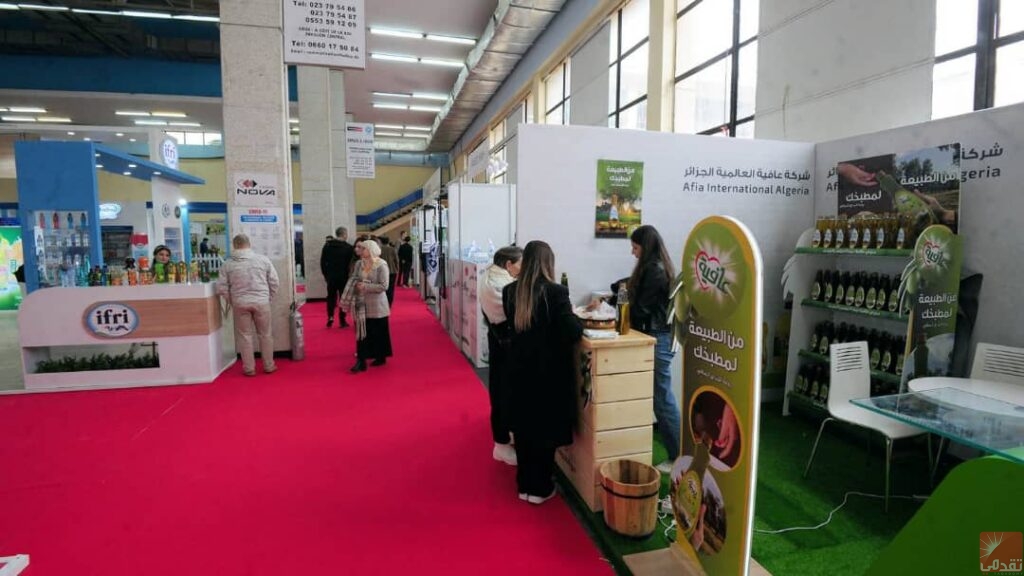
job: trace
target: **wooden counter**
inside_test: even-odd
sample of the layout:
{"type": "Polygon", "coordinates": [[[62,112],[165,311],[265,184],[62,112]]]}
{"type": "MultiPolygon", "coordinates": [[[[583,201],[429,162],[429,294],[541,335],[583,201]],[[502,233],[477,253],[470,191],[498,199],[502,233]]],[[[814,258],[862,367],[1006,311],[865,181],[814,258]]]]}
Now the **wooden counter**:
{"type": "Polygon", "coordinates": [[[599,466],[606,461],[626,458],[649,464],[652,460],[653,385],[654,351],[655,339],[635,330],[611,340],[592,340],[584,337],[577,349],[577,397],[579,401],[579,423],[571,446],[560,448],[556,454],[556,462],[592,511],[602,510],[599,466]]]}

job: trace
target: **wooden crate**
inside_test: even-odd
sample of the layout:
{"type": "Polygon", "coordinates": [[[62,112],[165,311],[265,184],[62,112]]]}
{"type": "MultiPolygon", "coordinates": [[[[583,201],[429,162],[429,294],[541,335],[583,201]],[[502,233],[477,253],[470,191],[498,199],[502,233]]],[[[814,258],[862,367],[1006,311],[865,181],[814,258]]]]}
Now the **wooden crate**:
{"type": "Polygon", "coordinates": [[[653,398],[644,398],[644,399],[598,404],[591,403],[580,414],[581,423],[597,431],[601,431],[653,425],[653,398]]]}
{"type": "Polygon", "coordinates": [[[595,432],[584,424],[574,436],[574,443],[570,446],[560,448],[556,454],[556,462],[591,509],[600,511],[600,500],[601,494],[599,468],[602,463],[612,460],[629,459],[651,464],[653,443],[651,426],[595,432]]]}
{"type": "Polygon", "coordinates": [[[592,380],[591,396],[590,400],[594,403],[603,403],[650,398],[653,394],[653,382],[654,376],[653,371],[636,372],[606,375],[593,375],[592,380]]]}

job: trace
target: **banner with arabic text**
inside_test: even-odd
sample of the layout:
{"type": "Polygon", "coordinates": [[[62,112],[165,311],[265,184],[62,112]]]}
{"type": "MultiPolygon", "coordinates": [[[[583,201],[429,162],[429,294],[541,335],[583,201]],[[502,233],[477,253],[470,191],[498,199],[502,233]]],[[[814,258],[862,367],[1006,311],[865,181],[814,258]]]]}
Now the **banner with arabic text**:
{"type": "Polygon", "coordinates": [[[643,162],[598,159],[597,164],[597,186],[595,217],[595,238],[627,238],[634,228],[640,227],[642,220],[643,172],[643,162]]]}
{"type": "Polygon", "coordinates": [[[675,296],[676,316],[683,342],[682,451],[672,468],[670,497],[677,527],[677,544],[686,555],[700,563],[708,574],[747,574],[750,555],[757,460],[762,342],[762,262],[758,244],[746,226],[731,217],[711,216],[698,223],[685,242],[682,266],[683,287],[675,296]]]}
{"type": "Polygon", "coordinates": [[[949,227],[933,224],[920,235],[914,250],[913,261],[905,270],[903,284],[906,289],[906,297],[911,299],[912,311],[910,334],[911,338],[906,347],[902,372],[903,388],[910,379],[931,376],[950,376],[955,340],[960,278],[963,255],[961,237],[952,233],[949,227]]]}

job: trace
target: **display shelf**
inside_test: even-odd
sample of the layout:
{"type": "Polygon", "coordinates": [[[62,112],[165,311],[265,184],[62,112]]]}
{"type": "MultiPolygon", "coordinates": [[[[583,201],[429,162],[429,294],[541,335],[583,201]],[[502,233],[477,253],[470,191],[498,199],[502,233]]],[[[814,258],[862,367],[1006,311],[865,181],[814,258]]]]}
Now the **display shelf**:
{"type": "Polygon", "coordinates": [[[806,396],[795,391],[791,391],[786,394],[791,404],[798,406],[818,415],[825,417],[830,416],[827,407],[823,404],[810,399],[806,396]]]}
{"type": "Polygon", "coordinates": [[[816,247],[797,247],[794,251],[798,254],[844,255],[865,256],[883,257],[906,258],[912,257],[913,249],[862,249],[840,248],[817,248],[816,247]]]}
{"type": "MultiPolygon", "coordinates": [[[[874,370],[871,370],[871,378],[891,384],[900,384],[900,377],[892,373],[874,370]]],[[[802,349],[797,353],[800,357],[827,364],[830,362],[829,357],[821,354],[802,349]]]]}
{"type": "Polygon", "coordinates": [[[805,298],[800,301],[802,306],[824,309],[864,316],[868,317],[881,318],[894,321],[906,323],[909,318],[892,312],[836,304],[832,304],[818,301],[811,298],[805,298]]]}

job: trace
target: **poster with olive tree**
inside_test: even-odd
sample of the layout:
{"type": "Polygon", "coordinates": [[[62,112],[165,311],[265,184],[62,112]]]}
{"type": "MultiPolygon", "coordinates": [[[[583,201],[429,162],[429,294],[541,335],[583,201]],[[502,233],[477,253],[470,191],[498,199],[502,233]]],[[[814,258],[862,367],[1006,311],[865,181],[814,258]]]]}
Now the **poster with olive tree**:
{"type": "Polygon", "coordinates": [[[599,159],[597,167],[597,186],[595,221],[595,238],[627,238],[631,231],[641,225],[641,209],[643,186],[643,163],[635,161],[623,161],[599,159]]]}

